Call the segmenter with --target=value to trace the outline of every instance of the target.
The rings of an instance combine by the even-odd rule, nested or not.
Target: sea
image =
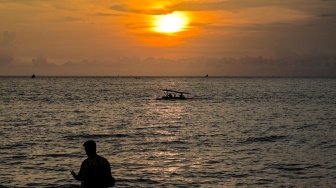
[[[336,78],[277,78],[247,77],[112,77],[38,77],[32,79],[28,77],[0,77],[0,188],[79,188],[81,183],[72,178],[70,171],[78,172],[81,164],[87,157],[83,148],[83,143],[88,140],[94,140],[97,144],[97,153],[107,159],[111,165],[112,173],[116,180],[116,187],[162,187],[183,188],[204,187],[208,188],[225,187],[328,187],[335,187],[336,183]],[[187,100],[155,100],[165,94],[164,89],[168,89],[186,92]]]

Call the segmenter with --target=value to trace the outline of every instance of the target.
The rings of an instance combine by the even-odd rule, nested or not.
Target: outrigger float
[[[188,98],[183,95],[185,94],[189,94],[191,93],[178,91],[166,89],[161,89],[162,91],[166,91],[166,95],[165,95],[161,97],[156,98],[156,100],[183,100],[190,99],[192,98]]]

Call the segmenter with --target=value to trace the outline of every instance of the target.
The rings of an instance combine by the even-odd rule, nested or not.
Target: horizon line
[[[121,75],[113,76],[106,76],[86,75],[80,75],[82,76],[77,75],[73,76],[65,75],[59,76],[61,75],[57,75],[45,76],[47,75],[37,76],[35,74],[35,78],[31,79],[42,78],[76,78],[80,77],[85,78],[135,78],[133,79],[142,78],[206,78],[204,79],[213,78],[336,78],[336,76],[220,76],[216,75],[212,76],[166,76],[138,76],[134,75],[124,76],[125,75],[119,76]],[[18,75],[0,75],[0,78],[7,77],[27,78],[31,78],[31,75],[30,76]]]

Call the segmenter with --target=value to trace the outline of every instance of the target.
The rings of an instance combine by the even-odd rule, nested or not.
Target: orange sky
[[[221,76],[336,76],[336,36],[336,1],[316,0],[190,0],[139,0],[48,0],[0,0],[0,75],[30,75],[34,73],[40,75],[85,75],[108,76],[122,75],[159,76],[201,76],[207,74]],[[179,18],[167,18],[170,14],[179,15]],[[162,22],[166,17],[169,23]],[[162,30],[170,30],[174,28],[173,32]],[[176,22],[182,22],[178,26]]]

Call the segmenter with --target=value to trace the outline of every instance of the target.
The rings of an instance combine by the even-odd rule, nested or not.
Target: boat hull
[[[168,97],[164,96],[162,97],[156,98],[156,100],[185,100],[188,98],[182,97]]]

